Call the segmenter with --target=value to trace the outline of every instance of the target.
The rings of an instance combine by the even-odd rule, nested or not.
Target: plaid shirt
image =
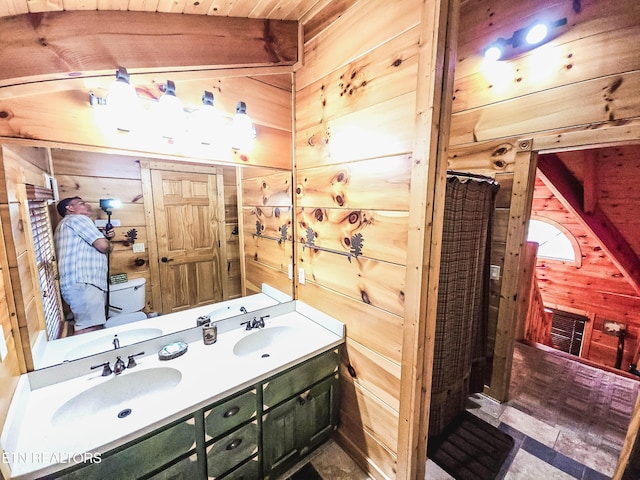
[[[98,251],[92,244],[96,239],[103,238],[103,235],[88,216],[71,214],[64,217],[58,225],[54,234],[60,279],[60,287],[62,291],[77,283],[86,283],[91,284],[105,291],[107,290],[107,260],[106,255]]]

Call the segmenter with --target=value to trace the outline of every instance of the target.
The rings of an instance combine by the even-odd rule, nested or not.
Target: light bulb
[[[156,119],[160,135],[167,138],[174,138],[184,131],[185,125],[185,115],[182,101],[176,96],[175,89],[175,84],[170,80],[166,82],[163,95],[159,98],[156,111],[157,116]]]
[[[537,23],[532,26],[527,32],[525,38],[526,43],[530,45],[535,45],[543,41],[546,37],[549,31],[549,29],[547,25],[543,23]]]
[[[253,144],[256,137],[256,131],[250,118],[246,112],[246,105],[243,101],[237,103],[236,112],[233,118],[231,126],[230,139],[231,137],[231,147],[236,150],[243,151],[249,151],[253,148]]]
[[[106,99],[106,103],[109,121],[116,129],[123,131],[130,131],[134,129],[140,119],[141,113],[141,105],[135,89],[129,82],[129,77],[125,69],[121,68],[116,73],[116,80],[109,88]]]

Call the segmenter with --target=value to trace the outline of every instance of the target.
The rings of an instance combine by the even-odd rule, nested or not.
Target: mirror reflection
[[[292,260],[292,180],[290,171],[273,168],[164,160],[123,154],[111,154],[62,149],[50,149],[52,177],[47,180],[56,198],[79,197],[91,207],[91,219],[98,228],[113,227],[113,249],[108,256],[108,313],[104,329],[74,336],[74,323],[69,307],[60,297],[55,256],[44,260],[37,259],[46,324],[30,334],[34,366],[38,368],[111,349],[116,341],[122,346],[195,326],[193,318],[187,324],[177,314],[188,309],[191,317],[196,312],[223,318],[262,308],[293,297],[293,284],[287,273]],[[54,200],[45,200],[44,205],[51,223],[42,235],[34,224],[33,212],[31,220],[35,244],[53,232],[61,219]]]

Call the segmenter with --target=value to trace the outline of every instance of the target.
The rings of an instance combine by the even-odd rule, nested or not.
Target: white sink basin
[[[121,347],[154,338],[162,335],[162,330],[158,328],[141,328],[123,331],[116,334],[110,333],[85,342],[66,353],[64,360],[72,360],[102,352],[114,349],[113,341],[115,335],[117,335]]]
[[[291,326],[270,326],[256,331],[252,333],[247,333],[247,335],[237,341],[233,348],[233,353],[237,356],[242,357],[258,353],[268,355],[276,353],[279,344],[295,341],[296,337],[303,333],[302,329]]]
[[[57,427],[63,427],[71,422],[89,422],[96,426],[102,421],[114,422],[136,412],[136,408],[140,411],[152,407],[155,402],[162,403],[164,392],[173,388],[181,382],[182,374],[178,369],[163,367],[148,369],[124,373],[118,376],[114,376],[107,381],[90,388],[73,397],[64,403],[52,416],[52,424]]]

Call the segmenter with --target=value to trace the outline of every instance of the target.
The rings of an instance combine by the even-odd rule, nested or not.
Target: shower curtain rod
[[[495,179],[491,177],[483,175],[457,171],[451,170],[447,170],[447,178],[454,177],[462,177],[469,178],[497,183]]]

